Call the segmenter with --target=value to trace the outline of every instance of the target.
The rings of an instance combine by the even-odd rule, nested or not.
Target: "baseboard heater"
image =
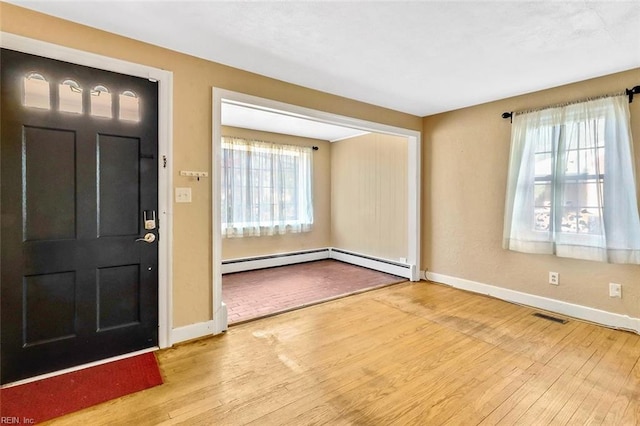
[[[287,265],[325,259],[330,258],[330,249],[329,248],[318,249],[277,254],[273,255],[242,258],[226,260],[222,260],[222,274],[246,271]]]
[[[352,264],[387,273],[409,279],[412,279],[414,267],[416,266],[408,264],[393,261],[348,251],[336,248],[330,248],[330,258]]]
[[[413,278],[415,266],[403,263],[375,257],[335,248],[323,248],[310,250],[277,254],[273,255],[242,258],[226,260],[222,261],[222,274],[246,271],[301,263],[325,259],[333,259],[344,262],[395,275],[409,279]]]

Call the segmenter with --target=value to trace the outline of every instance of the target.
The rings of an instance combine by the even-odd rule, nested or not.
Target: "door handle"
[[[137,242],[142,241],[149,243],[153,243],[156,239],[156,238],[155,234],[151,233],[146,233],[144,236],[144,237],[136,239],[135,241]]]

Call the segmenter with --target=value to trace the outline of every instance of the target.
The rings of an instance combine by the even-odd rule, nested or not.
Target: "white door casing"
[[[172,270],[171,266],[172,252],[172,183],[171,164],[173,143],[172,138],[173,74],[168,71],[104,56],[24,37],[9,33],[0,32],[0,47],[48,58],[152,80],[158,82],[158,191],[159,227],[158,290],[158,317],[159,323],[158,338],[159,348],[171,347],[172,309]]]

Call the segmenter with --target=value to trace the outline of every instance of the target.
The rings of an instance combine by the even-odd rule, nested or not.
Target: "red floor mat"
[[[162,384],[162,379],[156,359],[153,352],[129,358],[17,386],[0,389],[0,414],[4,422],[19,419],[18,424],[33,424],[57,417],[135,392]]]

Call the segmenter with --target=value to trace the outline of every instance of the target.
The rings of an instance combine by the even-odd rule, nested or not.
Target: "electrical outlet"
[[[613,298],[622,298],[622,286],[621,284],[613,283],[609,283],[609,296]]]
[[[559,273],[555,272],[549,272],[549,284],[554,285],[559,285]]]

